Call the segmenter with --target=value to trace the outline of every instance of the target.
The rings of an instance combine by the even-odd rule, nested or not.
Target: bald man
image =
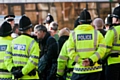
[[[95,28],[96,29],[100,31],[100,34],[101,32],[104,37],[106,33],[106,31],[102,28],[104,27],[104,23],[102,19],[101,18],[98,18],[94,19],[92,23]],[[102,65],[103,71],[102,69],[100,80],[105,80],[105,65],[103,63]]]
[[[95,28],[95,29],[99,30],[102,34],[104,37],[106,33],[106,31],[102,28],[104,27],[104,23],[102,19],[101,18],[97,18],[93,20],[92,24]]]

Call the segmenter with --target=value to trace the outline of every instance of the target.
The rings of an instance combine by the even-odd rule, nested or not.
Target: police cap
[[[3,23],[0,27],[0,36],[5,37],[5,36],[9,36],[13,31],[11,25],[6,21],[4,22]]]
[[[114,8],[113,13],[113,17],[119,18],[120,20],[120,4],[119,6]]]
[[[47,23],[52,23],[50,22],[54,21],[53,17],[49,12],[48,14],[45,21]]]
[[[80,17],[79,22],[85,23],[89,23],[88,24],[92,22],[90,13],[86,10],[88,9],[85,9],[80,13]]]
[[[13,21],[15,17],[15,15],[7,15],[3,18],[7,21]]]
[[[19,23],[19,29],[20,31],[24,31],[30,28],[32,28],[32,24],[31,21],[27,16],[23,15],[20,20]]]

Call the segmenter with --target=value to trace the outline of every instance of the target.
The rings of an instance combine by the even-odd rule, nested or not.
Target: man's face
[[[18,27],[15,31],[15,33],[19,34],[19,30]]]
[[[15,24],[15,21],[13,20],[14,21],[9,21],[10,25],[11,23],[12,28],[12,30]]]
[[[34,34],[38,37],[37,38],[41,40],[42,39],[43,39],[44,32],[42,31],[40,31],[34,30]]]
[[[113,17],[112,20],[113,25],[114,24],[118,23],[117,20],[118,19]]]

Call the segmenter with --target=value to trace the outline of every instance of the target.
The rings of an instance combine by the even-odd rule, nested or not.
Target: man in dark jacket
[[[70,28],[65,28],[67,27],[64,28],[60,30],[58,36],[59,34],[59,41],[58,39],[59,47],[59,52],[60,52],[62,47],[65,42],[69,37],[70,30],[68,29]]]
[[[55,78],[56,74],[55,76],[57,65],[56,66],[57,62],[58,53],[57,55],[58,51],[58,45],[55,39],[51,36],[50,35],[47,31],[47,28],[45,26],[41,25],[37,25],[34,30],[35,33],[37,37],[40,41],[41,52],[40,59],[38,67],[39,72],[40,80],[55,80]]]

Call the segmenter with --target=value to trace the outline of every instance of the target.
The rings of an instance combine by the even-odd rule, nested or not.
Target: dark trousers
[[[105,69],[106,65],[103,64],[102,66],[101,77],[100,75],[100,80],[105,80]]]
[[[100,78],[101,72],[97,72],[93,73],[83,74],[79,74],[73,73],[71,80],[100,80]]]
[[[107,66],[106,69],[106,80],[120,80],[120,64],[114,64]]]

